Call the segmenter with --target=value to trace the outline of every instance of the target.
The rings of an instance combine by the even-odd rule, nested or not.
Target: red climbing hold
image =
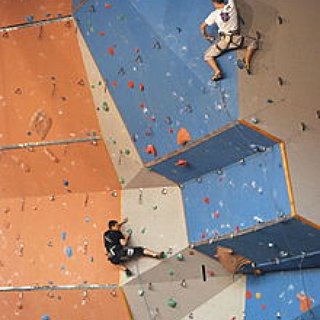
[[[266,310],[266,305],[264,304],[262,304],[261,307],[262,310]]]
[[[118,86],[118,82],[116,81],[112,81],[111,85],[114,87],[117,87]]]
[[[139,85],[139,89],[142,93],[143,92],[145,88],[144,85],[145,84],[140,83]]]
[[[107,50],[110,55],[113,56],[115,55],[115,49],[113,47],[109,47]]]
[[[175,164],[176,166],[180,166],[185,167],[189,165],[188,161],[183,159],[179,159]]]
[[[177,144],[180,145],[184,145],[191,141],[191,136],[188,131],[184,128],[180,128],[182,129],[179,129],[177,136]]]
[[[156,157],[157,155],[157,151],[154,145],[149,145],[145,148],[145,152],[149,154],[151,154]]]
[[[217,219],[221,216],[220,215],[219,211],[215,211],[213,214],[213,216],[216,220]]]
[[[246,292],[246,299],[251,299],[252,297],[252,292],[248,290]]]
[[[173,132],[175,131],[171,128],[167,130],[169,131],[168,132],[171,134],[175,133]]]
[[[107,9],[111,9],[112,7],[112,5],[107,3],[106,5],[105,3],[105,8]]]
[[[134,81],[128,81],[127,85],[129,85],[127,86],[132,89],[136,86],[135,85]]]
[[[209,204],[210,204],[210,198],[209,197],[205,197],[203,200],[204,203]]]
[[[145,109],[145,105],[146,104],[142,103],[138,106],[142,109]]]
[[[105,32],[101,31],[98,33],[100,36],[103,36],[107,33]]]

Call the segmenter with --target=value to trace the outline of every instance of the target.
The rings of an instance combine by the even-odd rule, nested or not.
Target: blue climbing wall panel
[[[293,270],[301,267],[306,268],[320,267],[320,253],[318,250],[318,245],[320,241],[320,231],[295,219],[290,219],[286,221],[277,223],[271,226],[265,227],[257,231],[253,230],[252,232],[216,242],[203,244],[197,247],[199,251],[210,256],[214,255],[217,245],[228,247],[233,249],[236,253],[246,257],[255,262],[258,268],[265,271],[286,270]]]
[[[247,282],[246,307],[245,312],[247,320],[269,320],[273,319],[290,320],[303,320],[320,319],[320,297],[319,293],[320,277],[320,270],[304,270],[293,272],[282,272],[265,275],[261,277],[257,277],[249,276]]]
[[[165,176],[173,181],[180,183],[190,180],[212,171],[221,169],[262,151],[275,145],[275,141],[263,135],[243,124],[239,123],[215,136],[189,149],[182,153],[177,154],[164,161],[156,164],[150,167],[158,173]],[[179,159],[187,160],[188,166],[182,167],[175,165]]]
[[[177,131],[181,128],[186,128],[194,141],[237,119],[238,115],[236,58],[235,51],[225,55],[219,60],[225,73],[225,79],[217,84],[210,83],[210,70],[203,60],[203,53],[208,45],[202,38],[199,31],[199,25],[211,10],[208,0],[178,0],[148,1],[148,5],[143,1],[89,1],[74,14],[78,24],[101,73],[106,80],[115,102],[144,162],[149,162],[155,158],[145,152],[146,146],[153,145],[157,151],[157,157],[163,156],[179,148],[176,139]]]
[[[183,195],[186,217],[189,242],[191,243],[218,236],[229,234],[235,231],[252,227],[263,221],[270,221],[278,218],[279,213],[290,214],[290,207],[280,148],[278,144],[273,147],[264,152],[256,154],[246,159],[244,164],[237,163],[231,166],[227,167],[220,173],[211,172],[199,178],[191,180],[185,183],[182,191]]]

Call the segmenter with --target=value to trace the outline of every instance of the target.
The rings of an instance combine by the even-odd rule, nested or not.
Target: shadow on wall
[[[255,0],[237,0],[237,5],[240,15],[240,24],[242,32],[247,35],[251,36],[255,36],[257,30],[261,35],[261,39],[259,48],[263,50],[258,51],[257,56],[263,57],[267,53],[273,50],[272,45],[274,38],[274,36],[269,37],[265,35],[270,33],[275,35],[275,22],[279,16],[279,12],[274,6],[265,4],[261,1]]]

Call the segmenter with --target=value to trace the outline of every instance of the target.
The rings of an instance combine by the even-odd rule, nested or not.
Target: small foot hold
[[[244,70],[246,71],[248,75],[251,75],[250,66],[250,65],[246,63],[244,59],[238,59],[237,61],[237,65],[239,69]]]
[[[222,75],[220,71],[219,73],[214,74],[211,79],[213,81],[218,81],[222,79]]]

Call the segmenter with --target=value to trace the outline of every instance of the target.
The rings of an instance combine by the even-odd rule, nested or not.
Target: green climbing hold
[[[125,15],[119,15],[118,17],[117,15],[117,20],[120,21],[125,21],[127,19]]]
[[[141,234],[144,234],[146,232],[146,228],[145,227],[141,229]]]
[[[119,180],[120,184],[125,184],[125,179],[122,177],[121,176]]]
[[[139,296],[144,296],[144,290],[142,289],[141,288],[138,292]]]
[[[129,149],[125,149],[125,153],[124,151],[125,155],[130,155],[131,151]]]
[[[100,87],[102,85],[102,81],[99,81],[98,84]]]
[[[174,276],[175,272],[173,270],[169,270],[168,274],[171,276]]]
[[[184,259],[184,257],[182,253],[178,253],[176,256],[176,259],[179,261],[183,261]]]
[[[94,90],[95,86],[96,85],[91,85],[91,89],[92,87]]]
[[[107,102],[103,102],[102,105],[102,109],[107,112],[110,110],[110,109]]]
[[[133,231],[131,228],[127,229],[126,232],[130,235],[132,235]]]
[[[168,298],[167,304],[169,307],[174,308],[177,306],[177,302],[172,298],[170,298],[169,300]]]

